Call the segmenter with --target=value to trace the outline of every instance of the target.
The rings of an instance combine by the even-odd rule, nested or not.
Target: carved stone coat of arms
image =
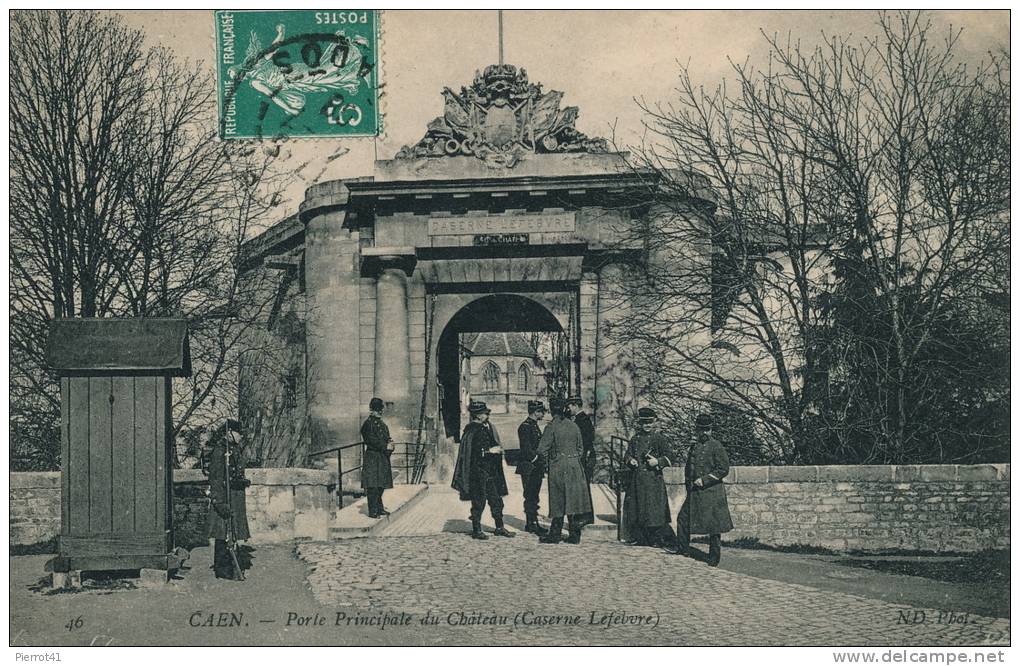
[[[404,146],[396,158],[473,155],[492,166],[512,167],[527,153],[584,152],[607,152],[605,139],[590,138],[576,129],[577,107],[559,108],[564,93],[557,91],[543,92],[541,84],[529,83],[526,71],[511,65],[492,65],[476,75],[473,84],[457,93],[446,87],[442,93],[445,101],[444,114],[430,122],[425,136],[415,146]]]

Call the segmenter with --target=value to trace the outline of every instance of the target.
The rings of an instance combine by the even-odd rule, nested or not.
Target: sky
[[[822,33],[867,37],[879,32],[875,11],[581,11],[537,11],[509,10],[504,12],[504,61],[526,69],[531,81],[565,93],[562,105],[579,106],[578,129],[592,136],[615,136],[618,146],[640,142],[643,115],[635,99],[668,102],[675,86],[679,62],[689,66],[694,81],[712,89],[732,73],[731,61],[763,63],[768,51],[763,34],[789,36],[808,47],[818,43]],[[281,215],[295,211],[307,186],[319,181],[372,174],[374,159],[390,159],[402,145],[413,144],[423,136],[428,122],[442,113],[441,89],[470,85],[475,72],[498,59],[497,11],[427,11],[387,10],[382,13],[382,79],[384,86],[385,135],[376,139],[290,139],[283,158],[296,164],[312,161],[281,203]],[[151,45],[169,48],[184,60],[203,61],[213,70],[215,38],[212,10],[119,12],[128,24],[143,31]],[[963,29],[957,49],[963,59],[976,62],[990,51],[1009,48],[1009,11],[930,12],[929,16],[940,37],[951,28]]]

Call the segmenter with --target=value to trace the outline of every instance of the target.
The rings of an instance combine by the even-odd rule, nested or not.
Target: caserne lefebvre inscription
[[[445,235],[508,234],[547,233],[567,233],[575,231],[575,212],[564,212],[536,215],[469,216],[451,217],[430,217],[428,223],[428,232],[430,236]]]

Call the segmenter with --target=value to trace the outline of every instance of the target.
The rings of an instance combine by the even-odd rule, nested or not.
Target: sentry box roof
[[[187,320],[176,318],[127,318],[121,319],[101,318],[97,319],[57,319],[50,323],[46,354],[47,365],[61,375],[107,375],[112,374],[145,375],[191,376],[191,364]]]

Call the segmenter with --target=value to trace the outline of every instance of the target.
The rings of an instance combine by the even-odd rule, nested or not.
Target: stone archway
[[[532,297],[510,293],[483,295],[473,299],[458,309],[444,324],[436,345],[436,384],[439,394],[436,406],[438,434],[442,438],[451,438],[458,440],[462,428],[461,419],[460,361],[459,336],[463,333],[504,332],[541,332],[564,333],[564,328],[559,319],[548,307]]]

